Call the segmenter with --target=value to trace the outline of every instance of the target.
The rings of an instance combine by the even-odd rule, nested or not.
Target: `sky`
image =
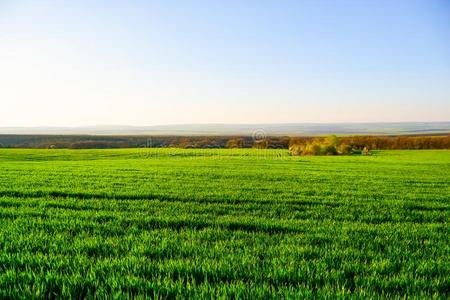
[[[35,126],[153,125],[199,123],[297,123],[450,121],[450,0],[345,1],[333,0],[296,1],[280,0],[217,0],[105,1],[95,0],[83,1],[0,0],[0,127]]]

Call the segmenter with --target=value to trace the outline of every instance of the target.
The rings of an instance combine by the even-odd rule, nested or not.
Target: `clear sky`
[[[188,123],[281,123],[304,122],[450,121],[450,0],[343,1],[231,0],[129,1],[44,1],[0,0],[0,126],[62,126],[179,124]]]

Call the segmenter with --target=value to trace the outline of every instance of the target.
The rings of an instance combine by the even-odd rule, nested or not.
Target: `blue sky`
[[[416,121],[450,121],[450,1],[419,1],[259,1],[42,1],[0,0],[0,103],[3,113],[0,119],[0,126],[75,126],[108,124],[143,125],[195,123],[262,123]]]

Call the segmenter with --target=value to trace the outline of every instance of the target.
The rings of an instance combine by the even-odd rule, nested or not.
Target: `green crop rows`
[[[290,157],[285,150],[185,150],[163,149],[73,150],[27,150],[1,149],[0,157],[0,298],[106,298],[148,297],[159,298],[296,298],[449,298],[450,291],[450,151],[382,151],[371,156],[309,157]]]

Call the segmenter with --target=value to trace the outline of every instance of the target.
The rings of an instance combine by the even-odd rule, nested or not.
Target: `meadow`
[[[280,298],[288,299],[323,298],[450,298],[450,150],[409,150],[379,151],[370,156],[290,157],[287,150],[229,149],[196,150],[157,149],[62,150],[0,149],[0,298],[146,298],[236,298],[257,299]]]

